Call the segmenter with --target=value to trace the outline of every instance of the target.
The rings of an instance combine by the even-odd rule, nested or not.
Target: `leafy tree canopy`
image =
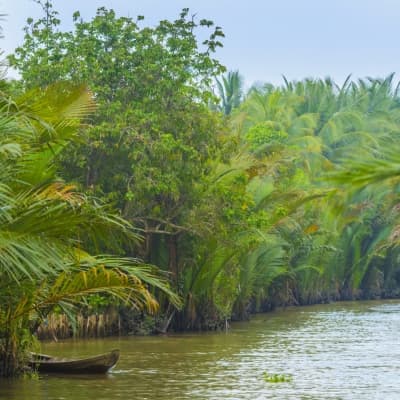
[[[190,15],[188,9],[183,9],[178,19],[172,22],[164,19],[155,28],[141,27],[142,16],[136,19],[116,16],[114,11],[101,8],[90,22],[83,21],[77,11],[74,15],[74,32],[59,31],[60,22],[50,2],[41,3],[43,7],[45,16],[37,21],[29,20],[25,30],[25,43],[9,58],[10,64],[20,70],[25,87],[43,87],[54,81],[71,80],[88,84],[95,96],[97,108],[92,120],[93,125],[84,131],[82,145],[78,148],[74,147],[64,159],[65,173],[67,177],[114,202],[122,209],[125,216],[135,218],[145,225],[156,225],[163,231],[173,231],[184,222],[177,220],[177,215],[183,215],[183,204],[190,208],[197,197],[197,184],[209,169],[209,161],[218,157],[219,138],[224,129],[218,118],[212,114],[208,106],[213,97],[210,87],[214,78],[225,69],[212,55],[222,44],[220,40],[224,35],[220,27],[205,19],[198,21]],[[210,36],[199,45],[196,35],[199,29],[211,31]]]

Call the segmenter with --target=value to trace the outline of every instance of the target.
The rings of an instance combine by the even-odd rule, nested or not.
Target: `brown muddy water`
[[[188,334],[151,337],[130,337],[96,340],[43,343],[42,352],[65,357],[77,357],[101,353],[117,347],[121,350],[121,359],[113,371],[105,376],[58,376],[42,375],[35,379],[22,379],[0,382],[0,399],[15,400],[54,400],[169,399],[203,399],[364,399],[400,399],[400,301],[377,302],[355,302],[293,308],[256,316],[249,322],[235,323],[227,333]],[[262,376],[266,372],[273,374],[283,374],[292,376],[291,382],[266,382]]]

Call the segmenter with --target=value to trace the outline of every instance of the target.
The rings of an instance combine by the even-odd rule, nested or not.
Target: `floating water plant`
[[[288,374],[271,374],[267,372],[264,372],[263,375],[264,380],[267,382],[273,383],[286,382],[291,382],[292,380],[292,375]]]

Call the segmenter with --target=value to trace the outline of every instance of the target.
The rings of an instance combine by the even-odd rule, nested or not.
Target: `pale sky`
[[[400,12],[400,0],[203,0],[53,0],[54,8],[59,11],[65,28],[72,29],[72,12],[79,10],[86,21],[94,15],[97,7],[103,6],[114,9],[118,15],[134,17],[141,15],[145,16],[145,23],[152,25],[162,19],[175,19],[183,7],[190,7],[190,14],[197,14],[198,18],[210,19],[223,28],[225,35],[224,48],[218,51],[216,57],[230,70],[239,70],[249,86],[256,81],[282,83],[282,74],[291,79],[301,79],[305,77],[321,77],[330,76],[340,83],[350,72],[354,78],[369,76],[378,77],[385,76],[392,72],[400,72],[399,36]],[[0,0],[0,14],[7,14],[6,20],[2,22],[4,38],[0,40],[0,47],[6,54],[22,43],[23,35],[22,29],[27,18],[40,16],[40,7],[31,0]]]

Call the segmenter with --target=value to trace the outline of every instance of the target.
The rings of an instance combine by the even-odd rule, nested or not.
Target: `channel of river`
[[[104,376],[41,376],[35,379],[20,379],[0,382],[0,400],[59,400],[164,399],[172,400],[227,399],[369,399],[400,399],[400,301],[374,301],[370,302],[349,302],[315,306],[290,308],[252,317],[250,322],[234,323],[227,333],[188,334],[146,337],[129,337],[94,340],[65,341],[56,343],[43,343],[41,351],[65,357],[76,357],[97,354],[116,348],[121,349],[121,359],[112,372]],[[284,374],[292,377],[290,382],[268,382],[262,377],[265,372],[272,374]]]

